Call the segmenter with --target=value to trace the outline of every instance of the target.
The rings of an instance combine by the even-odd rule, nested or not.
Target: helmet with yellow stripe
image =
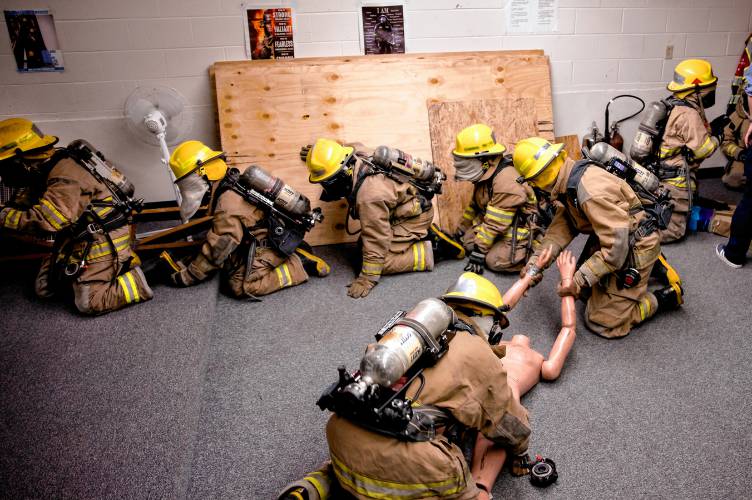
[[[516,143],[513,155],[513,163],[515,168],[522,177],[532,185],[541,188],[549,187],[553,184],[566,157],[566,152],[563,144],[552,144],[540,137],[531,137]]]
[[[0,122],[0,161],[19,155],[29,159],[45,159],[50,157],[54,151],[53,147],[58,141],[57,137],[43,134],[41,130],[32,122],[23,118],[10,118]]]

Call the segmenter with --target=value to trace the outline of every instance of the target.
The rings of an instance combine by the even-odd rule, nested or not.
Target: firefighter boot
[[[431,242],[433,252],[435,261],[450,259],[454,259],[461,260],[465,258],[465,250],[461,243],[457,242],[439,228],[436,224],[431,224],[428,233],[428,237]]]
[[[657,312],[662,312],[676,309],[684,303],[683,298],[683,287],[679,284],[674,284],[653,292],[657,300],[658,304]]]
[[[313,254],[311,246],[305,242],[302,242],[300,246],[295,251],[295,252],[301,260],[305,271],[310,275],[321,277],[327,276],[330,272],[331,268],[323,259]]]
[[[307,474],[303,479],[294,482],[286,486],[282,492],[277,498],[279,500],[324,500],[328,498],[339,498],[336,487],[336,480],[330,464],[326,463],[320,470]]]
[[[668,286],[676,284],[680,285],[682,284],[681,279],[677,272],[668,262],[665,256],[661,252],[653,267],[651,273],[651,277],[655,278],[664,285]]]

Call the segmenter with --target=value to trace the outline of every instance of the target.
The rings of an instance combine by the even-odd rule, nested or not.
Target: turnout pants
[[[96,315],[114,311],[131,304],[147,301],[153,297],[153,293],[140,267],[135,267],[125,270],[121,264],[117,270],[112,259],[90,262],[76,278],[71,281],[75,305],[82,314]],[[38,296],[42,298],[48,298],[55,294],[48,280],[52,257],[44,258],[36,281],[35,290]]]
[[[283,255],[270,248],[257,248],[250,273],[246,278],[246,266],[245,262],[246,252],[236,252],[229,258],[231,272],[227,276],[227,284],[235,297],[241,298],[267,295],[284,288],[300,284],[308,280],[308,276],[298,255],[294,254],[289,257]]]
[[[516,272],[523,268],[527,260],[539,243],[539,240],[534,240],[530,246],[530,229],[522,227],[517,229],[517,241],[513,252],[512,229],[508,230],[501,238],[497,238],[486,255],[485,262],[487,267],[492,270],[498,272]],[[468,252],[474,248],[475,234],[475,230],[469,230],[463,236],[463,245]]]
[[[607,338],[617,338],[626,336],[631,331],[632,327],[645,321],[656,313],[658,305],[657,299],[648,289],[648,282],[654,264],[660,253],[660,247],[656,245],[655,249],[642,254],[636,252],[635,259],[635,265],[641,276],[640,282],[636,287],[619,289],[619,277],[614,273],[608,275],[592,287],[590,296],[587,300],[585,316],[586,326],[593,332],[600,336]],[[649,237],[657,238],[657,233]]]
[[[389,252],[385,258],[382,274],[394,274],[406,272],[412,272],[431,271],[434,266],[434,259],[432,247],[430,241],[424,239],[433,218],[433,210],[429,210],[419,215],[392,226],[392,238]]]

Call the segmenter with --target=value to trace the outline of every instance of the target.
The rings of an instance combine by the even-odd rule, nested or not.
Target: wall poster
[[[246,9],[246,13],[248,40],[246,47],[246,52],[251,59],[287,59],[294,58],[293,11],[292,7],[277,7],[273,8],[252,8]]]
[[[365,55],[378,54],[405,53],[404,4],[381,4],[375,5],[370,2],[361,5],[360,17],[361,43]]]
[[[536,33],[553,32],[558,29],[558,0],[508,0],[507,33]]]
[[[63,71],[64,67],[62,54],[58,40],[52,14],[47,10],[5,10],[4,13],[10,38],[11,47],[16,63],[18,72],[59,71]]]

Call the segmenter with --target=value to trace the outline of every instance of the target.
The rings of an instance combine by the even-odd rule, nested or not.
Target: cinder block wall
[[[215,61],[244,59],[241,0],[2,0],[3,9],[46,8],[53,10],[67,70],[59,74],[21,74],[16,72],[4,20],[0,28],[0,118],[22,115],[39,122],[43,129],[67,141],[80,137],[87,138],[115,160],[136,183],[139,195],[151,201],[172,199],[172,191],[156,147],[143,144],[128,134],[121,112],[127,95],[138,85],[161,83],[175,88],[188,99],[193,120],[192,136],[218,147],[215,105],[206,69]],[[720,79],[717,106],[710,112],[711,118],[720,112],[729,96],[729,85],[747,34],[752,30],[752,0],[560,0],[559,29],[557,33],[533,35],[506,34],[506,0],[406,0],[407,52],[461,51],[542,48],[551,57],[556,135],[575,134],[582,136],[595,118],[602,127],[603,109],[610,96],[633,92],[650,101],[663,95],[676,63],[689,56],[710,59]],[[296,10],[295,56],[299,57],[350,55],[359,53],[357,0],[299,0],[290,2]],[[633,120],[621,129],[627,141],[632,139],[636,124]],[[284,2],[248,1],[249,5],[279,4]],[[666,59],[667,45],[672,47],[673,58]],[[719,166],[723,161],[717,156],[710,163]],[[621,111],[614,106],[612,116]]]

